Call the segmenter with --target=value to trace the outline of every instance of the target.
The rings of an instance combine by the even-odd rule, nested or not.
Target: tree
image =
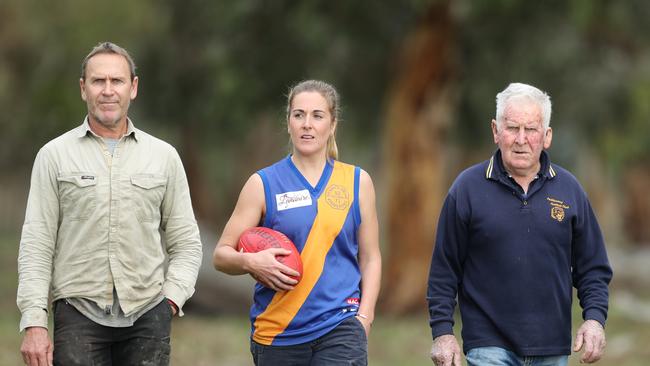
[[[389,91],[386,120],[385,149],[388,207],[387,221],[388,263],[384,276],[383,307],[391,313],[405,313],[423,309],[427,275],[439,212],[447,183],[446,162],[449,156],[447,134],[453,119],[455,76],[453,59],[454,49],[454,30],[448,2],[440,2],[432,5],[415,30],[406,37],[397,74]]]

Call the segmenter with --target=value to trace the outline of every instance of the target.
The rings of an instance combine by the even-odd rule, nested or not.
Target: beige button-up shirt
[[[181,308],[187,299],[192,296],[202,256],[202,247],[191,204],[187,180],[179,155],[171,145],[135,128],[129,119],[127,134],[121,138],[111,157],[101,138],[90,131],[87,118],[82,125],[47,143],[38,153],[34,164],[18,259],[19,281],[17,303],[22,315],[20,329],[32,326],[47,327],[48,296],[51,290],[52,300],[73,297],[89,299],[102,308],[113,305],[113,286],[117,292],[123,312],[128,316],[135,313],[163,294]]]

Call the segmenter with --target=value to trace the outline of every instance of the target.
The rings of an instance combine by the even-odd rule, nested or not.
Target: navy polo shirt
[[[570,355],[572,287],[576,287],[584,319],[594,319],[605,325],[608,307],[608,286],[612,275],[601,231],[586,194],[574,176],[564,169],[551,163],[546,151],[540,156],[541,170],[526,192],[508,175],[503,166],[498,149],[491,159],[471,167],[460,174],[448,192],[439,220],[430,271],[427,296],[433,337],[452,333],[453,315],[457,296],[463,324],[462,335],[464,352],[476,347],[496,346],[510,350],[521,356]]]

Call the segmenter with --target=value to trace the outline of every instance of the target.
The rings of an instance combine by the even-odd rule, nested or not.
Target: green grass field
[[[172,335],[172,366],[228,365],[232,366],[252,364],[248,348],[248,321],[244,316],[236,317],[197,316],[190,312],[186,317],[174,319]],[[431,342],[426,316],[424,312],[420,316],[404,318],[390,318],[378,313],[369,341],[369,364],[374,366],[419,365],[432,365],[428,355]],[[630,293],[638,294],[643,291],[648,294],[648,289],[639,288],[635,289],[633,284],[629,284],[624,288],[615,282],[612,289],[612,301],[607,330],[608,344],[605,357],[596,365],[615,366],[644,366],[650,364],[650,321],[647,316],[634,319],[629,316],[629,311],[616,301],[619,294]],[[15,303],[15,296],[17,279],[16,262],[18,239],[16,235],[0,235],[0,342],[0,365],[22,365],[19,349],[22,336],[17,332],[19,316]],[[570,361],[570,365],[578,365],[578,357],[572,355]],[[574,319],[579,320],[579,308],[574,310]],[[650,296],[642,297],[646,304],[650,303]]]

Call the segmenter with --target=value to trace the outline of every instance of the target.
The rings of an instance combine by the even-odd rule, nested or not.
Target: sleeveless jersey
[[[257,172],[262,179],[265,191],[266,211],[263,226],[282,232],[294,243],[300,252],[303,265],[303,277],[293,290],[285,292],[276,292],[257,283],[250,314],[252,326],[252,340],[265,345],[294,345],[311,341],[327,333],[348,317],[355,315],[359,305],[361,277],[357,259],[358,249],[357,230],[361,222],[358,197],[360,168],[336,161],[328,161],[316,186],[312,187],[288,157]]]

